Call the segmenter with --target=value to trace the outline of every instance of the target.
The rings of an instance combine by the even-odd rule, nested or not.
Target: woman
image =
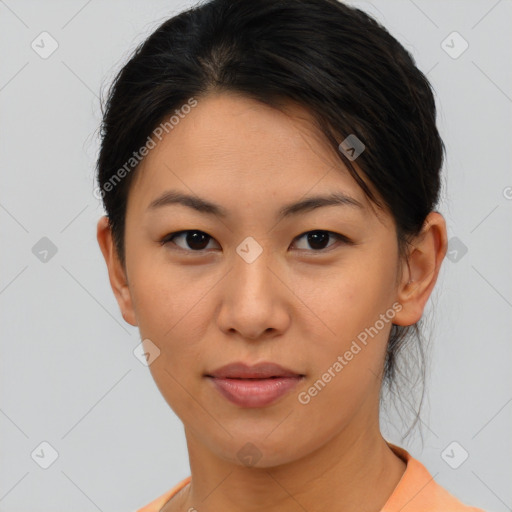
[[[403,47],[380,25],[364,13],[333,0],[212,0],[165,21],[139,48],[117,76],[110,91],[102,125],[102,142],[98,163],[98,190],[108,215],[98,221],[98,241],[107,264],[111,285],[125,321],[139,328],[149,368],[163,396],[184,424],[192,475],[143,508],[142,512],[335,510],[352,511],[473,511],[436,483],[423,465],[405,450],[384,440],[379,427],[379,406],[382,385],[394,380],[398,350],[419,321],[435,284],[447,247],[446,222],[436,210],[444,148],[435,124],[436,110],[430,85]]]

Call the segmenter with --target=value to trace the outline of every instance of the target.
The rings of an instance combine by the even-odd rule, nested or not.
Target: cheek
[[[315,286],[308,286],[305,280],[301,283],[303,288],[310,290],[305,301],[314,313],[316,318],[311,326],[303,329],[310,329],[312,338],[316,340],[314,348],[305,346],[305,350],[310,350],[313,373],[309,383],[320,380],[317,387],[322,390],[315,399],[320,407],[323,403],[327,407],[330,400],[343,400],[348,408],[355,407],[364,394],[378,386],[378,377],[382,369],[388,339],[394,315],[392,304],[393,298],[394,266],[385,264],[385,260],[361,253],[353,261],[347,262],[335,272],[319,280],[315,280]]]
[[[211,299],[214,288],[221,277],[216,273],[195,267],[180,268],[166,264],[157,265],[153,262],[145,264],[141,258],[138,264],[132,266],[132,297],[141,339],[150,339],[160,350],[159,356],[149,367],[156,383],[171,406],[184,402],[183,406],[187,407],[188,401],[183,398],[180,384],[188,387],[205,369],[204,341],[214,313],[214,304]]]
[[[375,261],[362,254],[352,261],[348,261],[327,275],[322,276],[317,274],[314,278],[304,277],[297,284],[296,288],[300,290],[305,302],[318,319],[318,325],[323,325],[326,337],[326,346],[332,345],[332,340],[337,338],[346,342],[355,337],[366,328],[371,326],[391,307],[394,294],[394,289],[393,285],[395,277],[391,265],[386,265],[381,261]]]
[[[202,300],[206,293],[215,283],[215,277],[202,273],[199,267],[180,267],[150,256],[150,250],[144,254],[142,250],[133,254],[130,271],[131,293],[133,304],[142,336],[151,337],[164,341],[175,339],[184,328],[200,324],[205,318],[203,309],[208,301]],[[193,334],[188,330],[188,337],[193,339]]]
[[[170,272],[169,268],[147,267],[140,266],[140,272],[134,271],[134,288],[133,297],[141,339],[150,339],[160,350],[159,356],[153,361],[149,368],[153,378],[163,397],[178,416],[184,418],[197,416],[200,412],[195,401],[190,399],[189,392],[198,393],[191,384],[206,369],[201,366],[204,357],[201,344],[211,311],[205,292],[213,285],[198,279],[192,279],[183,272]]]
[[[301,390],[303,393],[298,401],[311,426],[312,431],[330,431],[335,432],[353,418],[363,403],[376,400],[379,396],[380,380],[389,332],[392,324],[393,309],[384,322],[380,315],[390,311],[389,294],[387,279],[379,281],[379,272],[370,272],[367,267],[364,272],[351,271],[347,277],[316,291],[310,298],[317,306],[322,323],[316,322],[317,333],[322,331],[323,335],[313,335],[316,341],[314,347],[304,347],[310,353],[311,373]]]

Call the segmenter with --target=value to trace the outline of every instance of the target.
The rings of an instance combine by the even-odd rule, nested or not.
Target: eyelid
[[[186,234],[192,232],[203,233],[212,240],[216,242],[215,238],[210,235],[206,232],[202,230],[196,229],[189,229],[185,230],[182,230],[169,233],[162,237],[159,242],[162,247],[170,243],[171,243],[177,248],[175,249],[183,252],[201,254],[207,251],[204,249],[193,251],[195,250],[184,249],[173,242],[172,239],[181,235]]]
[[[333,236],[339,242],[350,245],[354,245],[354,242],[346,236],[336,232],[324,229],[311,229],[313,230],[308,230],[295,237],[293,241],[300,239],[309,233],[318,232],[326,233]],[[189,229],[187,230],[183,230],[172,232],[167,234],[159,241],[160,245],[164,246],[169,243],[173,243],[172,239],[178,236],[191,232],[196,232],[203,233],[216,242],[215,238],[210,235],[206,232],[198,229]],[[317,250],[309,249],[299,249],[299,251],[304,251],[312,253],[320,254],[328,252],[335,244],[332,244],[324,249]],[[195,253],[200,254],[208,251],[204,249],[193,251],[195,250],[184,249],[176,244],[174,244],[178,250],[190,253]]]
[[[294,241],[299,239],[310,233],[319,232],[326,233],[330,235],[338,241],[344,244],[350,245],[354,245],[354,242],[346,236],[336,232],[330,230],[322,229],[312,229],[305,232],[295,237]],[[300,251],[305,251],[309,253],[316,254],[324,254],[328,252],[334,248],[339,244],[334,243],[323,249],[318,250],[308,249],[297,249]]]

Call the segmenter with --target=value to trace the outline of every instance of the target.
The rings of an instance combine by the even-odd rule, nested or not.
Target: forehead
[[[197,105],[186,114],[181,115],[178,120],[149,153],[140,165],[131,187],[129,203],[138,208],[146,208],[164,189],[178,189],[189,194],[196,194],[222,204],[247,204],[259,202],[266,207],[275,202],[277,207],[284,203],[309,195],[337,191],[352,196],[367,207],[367,199],[334,150],[325,139],[306,110],[292,103],[285,104],[286,113],[241,95],[223,93],[197,98]]]

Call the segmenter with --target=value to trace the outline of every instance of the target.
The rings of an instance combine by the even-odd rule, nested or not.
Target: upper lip
[[[251,366],[241,362],[236,362],[221,367],[212,372],[207,374],[207,376],[217,378],[241,378],[250,379],[248,378],[261,379],[275,377],[293,377],[304,376],[301,374],[285,368],[277,364],[269,362],[262,362]]]

